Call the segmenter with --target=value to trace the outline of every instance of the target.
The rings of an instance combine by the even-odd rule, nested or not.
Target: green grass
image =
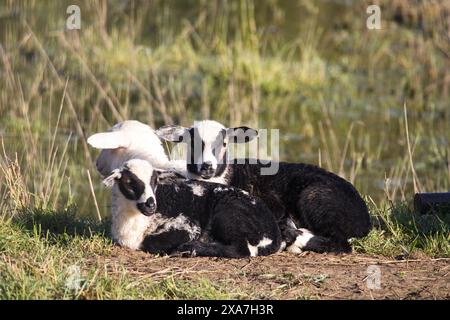
[[[34,209],[21,213],[12,219],[2,215],[0,223],[0,299],[201,299],[225,299],[235,297],[223,288],[219,288],[205,279],[194,281],[175,280],[170,274],[162,280],[158,281],[130,273],[118,264],[103,262],[96,257],[107,257],[113,248],[110,238],[106,237],[108,223],[99,224],[85,219],[81,220],[74,217],[72,209],[64,212],[55,212],[50,210]]]
[[[181,280],[169,274],[157,279],[136,274],[116,262],[100,259],[110,257],[114,246],[108,236],[109,226],[108,221],[101,223],[85,218],[76,218],[76,208],[69,208],[61,212],[39,208],[19,212],[12,218],[3,214],[0,219],[0,299],[223,299],[252,298],[252,295],[240,293],[236,288],[232,290],[224,284],[213,283],[206,278],[199,277],[195,280]],[[402,205],[394,208],[375,211],[373,217],[376,227],[367,237],[353,242],[354,253],[374,254],[399,259],[412,259],[425,256],[437,258],[450,257],[449,224],[436,216],[415,216]],[[326,275],[321,275],[310,279],[319,285],[326,280]],[[255,297],[262,293],[255,292]]]
[[[395,205],[387,206],[380,208],[373,206],[371,209],[374,228],[366,238],[354,240],[353,245],[355,252],[382,255],[400,259],[404,259],[424,256],[435,257],[450,257],[450,216],[446,213],[435,215],[420,215],[416,214],[405,205],[400,203]]]

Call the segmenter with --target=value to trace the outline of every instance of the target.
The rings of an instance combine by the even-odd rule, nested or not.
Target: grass
[[[84,218],[77,218],[75,207],[60,212],[39,208],[35,208],[17,212],[13,219],[3,215],[0,222],[0,299],[232,299],[270,297],[273,293],[267,292],[241,293],[240,289],[222,282],[213,282],[199,275],[195,280],[176,277],[174,272],[137,273],[117,260],[112,259],[114,248],[108,235],[109,227],[108,221],[102,223]],[[382,255],[395,259],[414,259],[427,257],[450,257],[449,225],[435,216],[416,217],[404,207],[399,207],[380,211],[373,217],[378,226],[365,238],[353,242],[354,253]],[[301,284],[291,273],[277,275],[271,275],[279,285],[278,290],[292,289]],[[303,278],[319,289],[329,276],[324,274],[310,275],[304,274]],[[151,265],[158,257],[148,256],[146,264]],[[314,295],[303,294],[300,299],[312,299]]]
[[[365,8],[370,1],[362,1],[350,6],[331,1],[184,1],[157,1],[133,2],[79,1],[82,14],[82,30],[64,31],[66,2],[4,1],[0,6],[0,294],[1,298],[228,298],[252,297],[201,278],[187,282],[171,276],[147,278],[98,258],[110,256],[114,250],[108,236],[109,194],[99,185],[94,166],[96,152],[87,146],[86,137],[123,119],[138,119],[155,127],[171,123],[190,125],[194,119],[212,118],[228,124],[281,129],[280,158],[287,161],[316,163],[350,180],[368,199],[375,227],[368,237],[353,242],[354,252],[395,258],[420,257],[449,257],[449,214],[418,216],[412,212],[410,199],[416,191],[446,191],[450,189],[450,115],[448,107],[450,88],[450,66],[448,37],[450,9],[448,2],[381,1],[383,30],[370,31],[365,28]],[[78,265],[82,278],[79,288],[67,290],[67,268]],[[92,173],[93,190],[88,186],[88,170]],[[95,208],[94,196],[99,206],[99,214]]]
[[[400,203],[395,205],[385,206],[381,208],[374,206],[371,208],[372,218],[374,228],[367,237],[353,241],[353,247],[356,252],[382,255],[400,259],[405,259],[424,256],[435,257],[450,257],[450,222],[448,213],[444,213],[437,215],[420,215],[416,214],[404,204]]]
[[[194,281],[175,280],[168,272],[163,280],[155,281],[151,278],[129,273],[116,262],[104,262],[96,257],[110,256],[113,247],[105,224],[101,225],[93,221],[75,219],[72,210],[61,212],[39,209],[33,209],[22,213],[14,219],[7,220],[3,217],[0,226],[0,299],[199,299],[224,299],[233,297],[222,288],[218,288],[204,278]],[[155,258],[151,257],[149,263]]]

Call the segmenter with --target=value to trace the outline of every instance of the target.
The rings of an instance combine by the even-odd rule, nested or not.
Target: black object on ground
[[[445,193],[419,193],[415,194],[414,199],[414,208],[416,213],[423,214],[448,213],[450,213],[450,191]]]

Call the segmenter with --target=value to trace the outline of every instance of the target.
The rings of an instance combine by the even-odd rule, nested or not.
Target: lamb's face
[[[187,170],[192,174],[199,176],[204,179],[208,179],[214,176],[218,172],[223,172],[226,166],[227,146],[229,138],[226,133],[226,128],[217,122],[210,121],[209,125],[202,125],[202,122],[195,122],[194,126],[188,130],[188,142],[187,155]]]
[[[147,161],[138,159],[128,160],[120,169],[114,170],[109,177],[104,180],[104,183],[108,185],[116,183],[120,192],[127,201],[130,201],[135,203],[138,210],[144,215],[148,216],[156,212],[157,206],[155,195],[158,174]]]
[[[174,142],[182,142],[187,143],[188,147],[187,158],[187,171],[192,175],[206,180],[222,174],[226,168],[227,152],[228,143],[244,143],[249,141],[258,135],[256,130],[246,127],[226,128],[221,124],[215,121],[206,120],[204,121],[195,122],[193,127],[189,128],[178,126],[165,126],[157,130],[157,135],[166,140]]]

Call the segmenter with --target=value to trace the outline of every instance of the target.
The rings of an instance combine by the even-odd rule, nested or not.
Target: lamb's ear
[[[121,178],[122,177],[122,173],[120,169],[116,169],[112,171],[110,175],[103,180],[103,184],[108,187],[112,187],[114,185],[115,181]]]
[[[186,133],[188,133],[189,129],[185,127],[176,125],[167,125],[162,127],[160,127],[157,131],[156,129],[156,134],[161,138],[168,141],[177,143],[183,141],[183,138]]]
[[[244,143],[248,142],[252,140],[256,137],[258,136],[258,131],[254,129],[245,126],[241,126],[241,127],[228,128],[227,131],[227,136],[229,137],[230,141],[230,142],[239,143]]]
[[[130,143],[128,137],[121,132],[104,132],[102,133],[98,133],[90,136],[87,140],[88,144],[95,148],[100,149],[114,149],[122,147],[128,147]]]

